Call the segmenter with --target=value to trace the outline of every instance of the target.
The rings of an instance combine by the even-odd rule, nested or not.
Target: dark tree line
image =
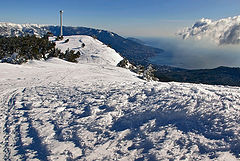
[[[55,43],[53,42],[48,41],[47,37],[39,38],[37,37],[33,35],[34,36],[14,37],[4,37],[0,38],[0,59],[7,61],[14,61],[18,64],[20,64],[29,60],[35,59],[39,60],[43,58],[43,59],[47,59],[46,54],[54,52],[55,48]],[[14,59],[12,55],[14,54],[15,53]],[[8,62],[10,63],[14,63],[14,62]]]
[[[34,35],[32,36],[27,35],[29,36],[17,37],[0,37],[0,62],[6,62],[16,64],[21,64],[30,60],[37,59],[35,60],[45,59],[45,60],[51,57],[56,57],[69,61],[73,62],[77,62],[76,59],[80,56],[80,52],[76,53],[72,50],[71,51],[67,50],[64,54],[58,49],[55,48],[56,45],[55,42],[50,41],[49,42],[48,37],[45,37],[39,38]]]

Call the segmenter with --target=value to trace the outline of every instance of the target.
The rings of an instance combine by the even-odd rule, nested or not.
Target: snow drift
[[[240,96],[239,87],[231,87],[203,85],[199,84],[148,82],[138,79],[137,75],[125,69],[114,66],[116,61],[120,59],[119,55],[112,56],[114,52],[104,45],[90,37],[80,36],[69,37],[69,43],[58,42],[57,46],[63,50],[68,48],[79,50],[82,42],[86,43],[85,47],[80,50],[83,54],[83,60],[78,63],[71,63],[55,58],[44,61],[31,61],[24,65],[0,64],[0,160],[127,160],[131,161],[140,160],[240,160],[240,106],[239,102]],[[93,53],[99,55],[99,60],[90,58]],[[115,60],[108,63],[101,62],[109,62],[110,58]]]
[[[240,16],[234,16],[236,17],[231,17],[218,20],[215,21],[210,19],[204,19],[204,18],[198,21],[191,27],[186,28],[176,34],[178,35],[185,39],[193,38],[198,40],[203,39],[209,39],[221,45],[224,44],[239,44],[240,42]]]

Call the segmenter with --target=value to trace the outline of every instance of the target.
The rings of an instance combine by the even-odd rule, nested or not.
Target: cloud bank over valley
[[[203,18],[190,27],[185,28],[176,34],[184,39],[190,39],[192,38],[196,40],[209,39],[218,44],[218,45],[235,44],[239,44],[240,42],[240,16],[233,16],[235,17],[230,17],[221,19],[219,20],[215,20],[207,19]]]

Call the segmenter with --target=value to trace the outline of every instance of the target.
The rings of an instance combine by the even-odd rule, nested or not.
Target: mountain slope
[[[98,40],[93,38],[89,36],[82,36],[76,35],[74,36],[65,36],[63,40],[59,41],[56,41],[56,48],[60,49],[63,53],[67,50],[73,50],[76,52],[80,51],[81,57],[76,60],[80,63],[92,63],[103,64],[107,64],[115,66],[123,59],[118,53],[116,53],[114,49],[112,49]],[[50,38],[50,40],[53,39],[53,40],[56,38],[52,37],[54,38]],[[66,43],[65,42],[66,40],[70,40]]]
[[[91,58],[89,62],[83,61],[79,63],[71,63],[55,58],[44,61],[31,61],[24,65],[0,64],[0,140],[0,160],[128,160],[132,161],[139,160],[239,160],[240,148],[240,114],[239,107],[240,91],[238,87],[231,87],[174,83],[148,82],[138,79],[137,75],[125,69],[113,66],[113,64],[95,62]],[[80,44],[76,40],[80,40],[86,42],[85,56],[92,54],[93,48],[87,50],[90,44],[102,46],[99,42],[87,37],[78,36],[69,37],[69,42],[63,44],[59,42],[58,47],[63,49],[70,48],[78,48]],[[106,60],[105,56],[113,55],[101,55]]]
[[[87,28],[83,27],[68,27],[64,26],[63,28],[64,32],[64,35],[74,35],[79,34],[83,35],[94,36],[102,42],[107,45],[109,45],[114,49],[121,54],[121,56],[125,57],[131,62],[136,64],[140,64],[144,65],[149,64],[149,63],[148,59],[153,56],[154,56],[163,52],[163,50],[161,49],[155,48],[141,44],[138,43],[134,41],[127,39],[124,38],[114,33],[108,31],[96,29]],[[59,35],[59,27],[55,26],[48,26],[47,29],[51,31],[54,35]]]
[[[231,17],[218,20],[214,21],[210,19],[204,19],[204,18],[198,21],[191,27],[186,28],[178,33],[183,39],[193,38],[196,39],[210,39],[214,41],[218,44],[239,44],[240,42],[240,16],[234,16],[236,17]]]
[[[121,56],[125,57],[133,63],[137,64],[141,64],[144,65],[149,64],[148,59],[153,56],[161,53],[164,51],[161,49],[155,48],[141,44],[131,40],[127,39],[124,38],[114,33],[108,31],[102,30],[83,27],[72,27],[64,26],[63,28],[64,34],[65,36],[76,35],[85,35],[97,37],[97,39],[98,39],[105,44],[110,46],[114,49],[121,54]],[[36,34],[34,35],[42,36],[46,34],[46,33],[50,31],[52,33],[56,36],[58,36],[60,31],[60,27],[58,26],[42,25],[22,24],[4,23],[0,23],[0,36],[18,36],[30,34],[31,35]]]

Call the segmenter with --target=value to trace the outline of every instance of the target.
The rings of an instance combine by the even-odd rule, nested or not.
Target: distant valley
[[[152,47],[144,44],[152,44],[135,38],[126,38],[122,37],[117,34],[108,31],[83,27],[68,27],[64,27],[64,35],[86,35],[94,37],[100,40],[100,41],[116,50],[121,56],[126,58],[132,63],[136,65],[141,65],[146,66],[150,64],[153,64],[156,70],[156,75],[160,81],[171,81],[184,82],[199,83],[210,84],[225,85],[240,86],[240,77],[239,79],[240,72],[239,68],[219,67],[221,68],[198,70],[191,70],[183,68],[178,68],[171,60],[173,57],[170,52],[169,53],[167,48],[165,52],[164,50],[167,45],[163,43],[162,45],[164,49],[160,49],[156,47]],[[49,32],[53,33],[55,35],[59,35],[60,27],[58,26],[34,25],[22,25],[7,23],[0,23],[0,36],[14,36],[33,35],[42,36]],[[150,60],[158,57],[154,62]]]

